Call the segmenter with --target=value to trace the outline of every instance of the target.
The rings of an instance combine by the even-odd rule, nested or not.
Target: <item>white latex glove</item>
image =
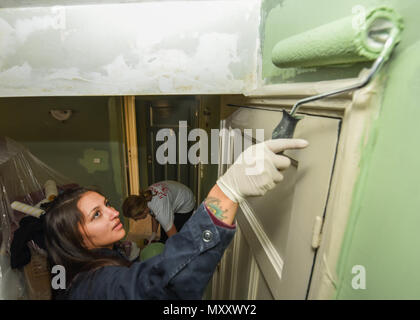
[[[299,139],[272,139],[251,146],[241,153],[241,154],[228,170],[217,180],[217,184],[227,197],[233,201],[239,203],[243,201],[245,197],[252,196],[259,196],[263,195],[269,190],[273,189],[277,183],[283,180],[283,174],[278,170],[284,170],[289,167],[291,162],[289,158],[275,154],[288,149],[297,149],[306,147],[309,143],[305,140]]]
[[[156,237],[157,233],[156,232],[152,232],[151,236],[148,238],[148,244],[150,244]]]

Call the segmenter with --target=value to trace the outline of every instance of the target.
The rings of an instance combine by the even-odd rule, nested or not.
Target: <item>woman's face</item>
[[[78,227],[83,237],[85,246],[89,249],[100,248],[106,247],[111,248],[115,242],[122,239],[125,235],[125,231],[119,218],[119,212],[112,207],[107,199],[98,193],[90,191],[82,195],[82,196],[78,202],[78,207],[84,217],[84,222]]]

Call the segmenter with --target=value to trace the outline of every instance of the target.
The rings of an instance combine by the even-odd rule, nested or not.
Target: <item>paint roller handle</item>
[[[282,110],[283,114],[283,116],[280,122],[273,131],[272,135],[272,139],[288,139],[293,138],[294,132],[298,121],[302,119],[302,117],[293,116],[289,114],[286,110]]]

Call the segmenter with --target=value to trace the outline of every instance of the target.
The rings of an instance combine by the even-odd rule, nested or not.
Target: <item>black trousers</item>
[[[182,227],[192,215],[194,211],[194,208],[193,210],[187,213],[175,213],[174,216],[174,224],[176,228],[177,232],[179,232],[180,231]],[[165,243],[168,238],[167,234],[166,233],[161,226],[161,236],[159,242]]]

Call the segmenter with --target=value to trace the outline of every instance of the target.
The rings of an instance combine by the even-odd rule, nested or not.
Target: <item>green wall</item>
[[[0,98],[0,136],[7,136],[24,145],[37,157],[46,164],[82,186],[97,186],[111,201],[115,208],[121,210],[124,192],[123,177],[120,169],[122,161],[120,151],[122,147],[120,129],[115,118],[119,116],[117,108],[109,106],[109,97],[45,97],[35,98],[27,97],[23,98]],[[73,114],[70,119],[64,122],[59,122],[48,113],[52,109],[73,109]],[[100,159],[100,163],[93,163],[96,158]]]
[[[340,280],[337,293],[337,299],[420,299],[420,278],[418,274],[420,267],[420,257],[418,253],[420,217],[420,175],[418,169],[420,154],[418,146],[420,109],[418,99],[418,91],[420,87],[420,40],[407,48],[390,65],[387,84],[379,117],[375,122],[367,145],[363,151],[360,166],[361,171],[354,193],[350,219],[346,233],[338,270]],[[366,272],[366,290],[354,290],[351,284],[354,276],[351,271],[353,265],[364,265]]]
[[[368,141],[361,151],[360,171],[354,191],[349,220],[337,268],[338,278],[336,299],[420,299],[420,278],[417,273],[420,268],[420,257],[417,253],[420,236],[418,229],[420,225],[420,176],[418,169],[420,154],[417,141],[420,134],[418,123],[420,116],[420,107],[417,96],[420,85],[420,35],[418,31],[418,17],[420,13],[420,2],[416,0],[395,1],[343,0],[339,1],[279,0],[277,1],[264,1],[262,8],[263,25],[261,29],[263,78],[267,84],[276,83],[329,80],[356,76],[363,66],[370,65],[361,63],[350,66],[345,66],[305,69],[278,69],[271,62],[271,49],[279,40],[351,14],[354,5],[362,5],[367,7],[386,4],[392,7],[404,18],[405,26],[401,41],[387,66],[382,71],[386,77],[380,110],[370,132]],[[366,273],[366,289],[353,289],[352,280],[360,273],[352,273],[352,268],[357,265],[364,266]]]

